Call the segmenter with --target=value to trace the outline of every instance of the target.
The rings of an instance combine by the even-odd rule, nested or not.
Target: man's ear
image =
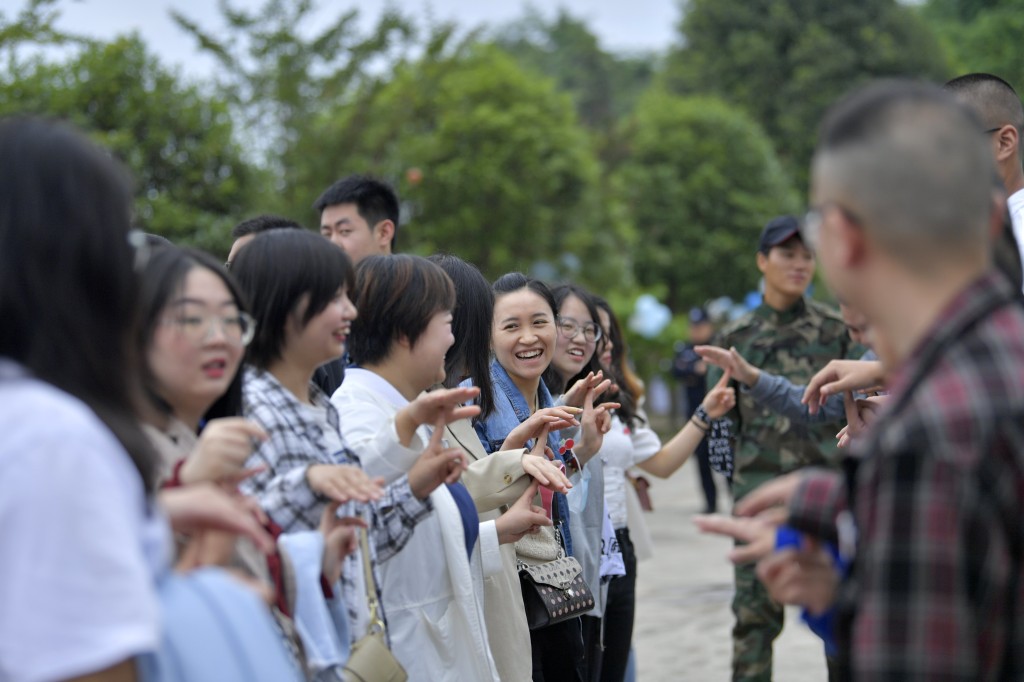
[[[998,150],[996,155],[997,161],[1003,161],[1009,158],[1017,152],[1019,143],[1019,133],[1015,126],[1007,124],[1003,126],[997,133]]]
[[[759,250],[756,255],[756,260],[757,266],[760,272],[764,274],[766,270],[768,262],[768,255]]]
[[[391,244],[395,234],[395,224],[389,219],[382,220],[374,227],[375,239],[382,252],[391,253]]]

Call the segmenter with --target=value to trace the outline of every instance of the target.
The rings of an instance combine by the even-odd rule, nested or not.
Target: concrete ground
[[[730,680],[731,667],[731,629],[733,622],[730,606],[733,590],[732,566],[725,557],[732,541],[699,533],[690,520],[704,507],[695,462],[691,460],[669,480],[653,479],[650,491],[655,511],[645,514],[654,545],[654,556],[638,566],[637,611],[634,640],[638,663],[638,681],[643,682],[681,681],[714,682]],[[827,676],[821,642],[801,623],[796,609],[787,610],[785,630],[775,644],[774,679],[778,682],[824,682]],[[720,480],[719,511],[728,513],[731,503],[724,482]]]

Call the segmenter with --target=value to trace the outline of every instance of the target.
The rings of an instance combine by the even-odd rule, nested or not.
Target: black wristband
[[[693,418],[710,426],[712,421],[703,405],[699,405],[694,412]]]

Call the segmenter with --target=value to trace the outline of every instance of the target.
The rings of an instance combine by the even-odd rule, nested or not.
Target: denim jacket
[[[496,360],[492,360],[490,372],[494,387],[494,402],[495,408],[491,415],[475,424],[476,431],[486,452],[490,454],[501,450],[505,439],[511,431],[528,418],[531,413],[526,400],[502,366]],[[555,493],[553,503],[556,507],[559,519],[558,528],[561,534],[567,556],[573,556],[572,540],[569,528],[569,509],[565,494]],[[538,409],[553,407],[553,401],[549,391],[541,379],[538,390]],[[559,452],[559,432],[551,432],[548,437],[548,445],[559,461],[563,461]]]

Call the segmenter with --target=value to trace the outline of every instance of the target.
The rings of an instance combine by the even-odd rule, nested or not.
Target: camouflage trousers
[[[771,599],[762,583],[756,577],[754,564],[735,566],[735,593],[732,604],[735,623],[733,630],[733,682],[770,682],[772,678],[772,649],[774,641],[782,631],[784,620],[784,608]]]

